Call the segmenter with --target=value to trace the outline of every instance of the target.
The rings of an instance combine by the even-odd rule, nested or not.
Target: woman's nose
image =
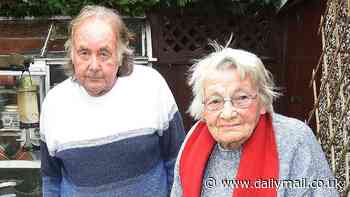
[[[231,119],[236,116],[237,116],[237,112],[234,106],[233,106],[231,101],[225,101],[221,114],[220,113],[221,118],[226,119]]]

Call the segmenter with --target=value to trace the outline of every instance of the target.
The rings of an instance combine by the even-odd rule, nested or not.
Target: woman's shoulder
[[[282,115],[277,113],[273,113],[272,118],[274,127],[283,127],[284,129],[291,130],[302,130],[301,133],[304,130],[311,130],[309,126],[304,122],[298,119]],[[299,131],[295,131],[297,132]]]
[[[289,144],[293,144],[297,146],[297,145],[306,141],[310,141],[314,142],[315,141],[315,137],[310,127],[302,121],[295,118],[285,116],[280,114],[275,113],[274,112],[272,116],[273,122],[273,126],[276,133],[277,140],[281,143],[284,141]]]
[[[310,129],[308,125],[305,124],[305,123],[298,119],[282,115],[283,114],[274,113],[272,114],[273,124],[274,126],[283,127],[287,129],[293,129],[291,130],[298,129]]]

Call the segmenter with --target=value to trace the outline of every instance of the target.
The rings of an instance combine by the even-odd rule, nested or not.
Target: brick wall
[[[14,20],[7,18],[2,18],[0,21],[0,55],[8,54],[12,53],[33,54],[40,54],[40,51],[44,44],[51,23],[53,23],[55,27],[48,46],[49,51],[63,51],[64,47],[64,43],[66,39],[68,19],[51,20],[45,19],[28,19]]]

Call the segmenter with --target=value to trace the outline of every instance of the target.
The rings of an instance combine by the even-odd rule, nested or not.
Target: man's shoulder
[[[125,84],[131,84],[136,85],[139,87],[144,87],[147,89],[157,87],[157,89],[160,88],[165,87],[166,82],[163,76],[155,69],[149,66],[139,65],[135,65],[132,74],[128,76],[120,78],[127,83],[123,83]]]
[[[54,98],[61,97],[65,95],[70,94],[70,92],[73,87],[75,82],[73,81],[71,77],[70,77],[56,85],[52,88],[49,91],[46,96],[48,98]]]
[[[133,74],[131,74],[135,77],[152,78],[157,78],[155,79],[163,78],[159,72],[155,69],[149,66],[139,65],[135,65],[134,68]]]

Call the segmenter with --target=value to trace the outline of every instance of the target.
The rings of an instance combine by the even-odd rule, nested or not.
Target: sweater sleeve
[[[61,164],[59,159],[51,155],[50,156],[49,150],[46,139],[48,121],[47,102],[47,97],[46,99],[43,103],[41,112],[40,117],[40,132],[41,138],[40,142],[41,160],[41,165],[42,185],[43,197],[59,197],[60,195],[61,175]]]
[[[173,173],[177,155],[184,137],[184,133],[183,129],[182,120],[179,112],[175,112],[173,119],[170,121],[168,129],[165,130],[160,138],[161,151],[167,173],[167,178],[168,192],[170,193],[171,188],[173,181],[174,174]]]
[[[183,192],[180,180],[179,167],[179,163],[180,153],[179,156],[176,162],[174,169],[174,179],[171,191],[171,193],[170,197],[181,197],[183,196]]]
[[[339,196],[336,186],[337,186],[337,182],[332,173],[327,162],[326,158],[320,145],[316,139],[311,129],[307,125],[303,124],[298,125],[296,129],[305,130],[305,137],[301,140],[295,153],[292,161],[291,172],[291,180],[301,180],[305,179],[306,183],[305,187],[295,188],[288,188],[286,196],[306,196],[315,197],[319,196],[328,197],[335,197]]]
[[[41,141],[41,164],[42,184],[43,196],[46,197],[59,197],[60,195],[61,174],[61,168],[59,160],[56,158],[51,156],[48,152],[47,146],[45,142]]]
[[[171,188],[173,181],[174,174],[173,173],[177,155],[184,139],[185,134],[184,129],[182,118],[170,89],[167,84],[163,77],[157,72],[158,86],[158,95],[157,97],[159,102],[158,106],[160,107],[160,132],[159,130],[161,155],[164,161],[165,169],[166,167],[167,178],[168,192],[170,193]]]
[[[181,146],[180,150],[177,157],[174,169],[174,180],[172,185],[170,197],[181,197],[183,196],[183,192],[180,177],[180,161],[183,149],[188,139],[191,135],[196,127],[198,125],[199,121],[198,122],[194,124],[188,133],[187,133],[183,143]]]

